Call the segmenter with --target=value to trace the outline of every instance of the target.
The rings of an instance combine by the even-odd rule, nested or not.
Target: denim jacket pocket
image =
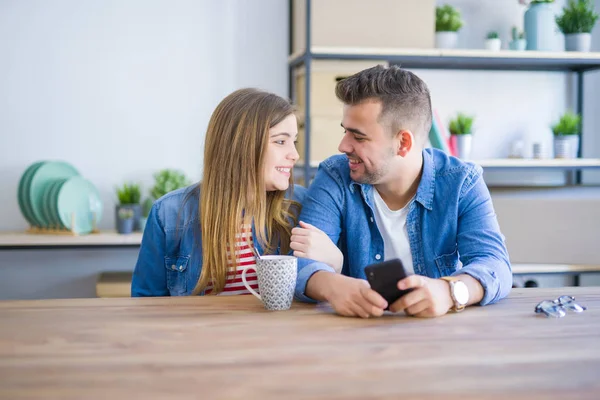
[[[181,296],[186,294],[187,290],[186,272],[190,257],[188,256],[178,256],[176,257],[165,257],[165,267],[167,271],[167,287],[172,297],[173,296]]]
[[[440,274],[440,277],[452,275],[458,269],[459,265],[459,260],[458,249],[455,249],[453,253],[445,254],[435,258],[435,263]]]

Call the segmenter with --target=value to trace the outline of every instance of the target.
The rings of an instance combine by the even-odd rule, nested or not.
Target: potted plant
[[[133,213],[133,229],[137,231],[140,229],[139,223],[141,215],[141,207],[140,203],[141,197],[141,192],[139,184],[129,183],[125,183],[121,188],[117,188],[117,195],[119,203],[116,207],[116,219],[119,220],[118,216],[120,209],[131,209]]]
[[[591,32],[599,16],[595,11],[594,6],[591,0],[569,0],[567,7],[563,8],[563,14],[556,17],[556,23],[561,31],[565,36],[565,49],[568,51],[576,51],[589,52],[591,47]]]
[[[150,192],[152,199],[156,200],[168,193],[177,189],[188,186],[190,183],[182,172],[170,169],[164,169],[154,174],[155,183]]]
[[[551,127],[554,135],[554,152],[555,158],[577,158],[579,147],[579,136],[581,129],[581,115],[568,111],[563,114],[558,122]]]
[[[498,33],[496,31],[492,31],[487,34],[487,38],[485,42],[485,46],[487,50],[495,51],[499,51],[501,48],[501,40],[499,37]]]
[[[448,49],[457,48],[458,32],[463,25],[463,23],[460,12],[450,5],[436,6],[436,34],[435,39],[437,48]]]
[[[554,19],[555,15],[552,4],[555,0],[518,0],[522,4],[530,4],[524,16],[524,28],[527,39],[526,50],[552,51],[554,43],[555,25]]]
[[[153,205],[153,202],[151,198],[146,198],[142,204],[142,211],[140,221],[140,231],[144,231],[149,214]]]
[[[526,49],[526,43],[525,34],[523,31],[519,31],[517,27],[515,26],[514,26],[511,31],[511,36],[512,40],[509,44],[509,48],[512,50],[517,50],[522,51]]]
[[[120,234],[129,234],[133,232],[134,224],[134,211],[130,208],[119,208],[117,214],[117,232]]]
[[[465,114],[459,112],[455,118],[450,121],[449,128],[451,135],[453,135],[456,141],[457,157],[464,159],[468,159],[470,156],[472,145],[472,127],[474,118]]]

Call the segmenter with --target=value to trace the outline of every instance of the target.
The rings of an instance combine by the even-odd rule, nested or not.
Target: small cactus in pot
[[[509,43],[509,47],[511,50],[515,50],[522,51],[526,49],[526,46],[527,42],[525,38],[525,34],[523,31],[519,31],[517,27],[515,26],[514,25],[511,31],[511,42]]]

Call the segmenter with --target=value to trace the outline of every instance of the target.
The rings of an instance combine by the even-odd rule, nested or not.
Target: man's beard
[[[379,183],[382,178],[387,174],[390,168],[389,165],[394,153],[391,148],[387,156],[383,161],[381,165],[375,170],[369,171],[362,160],[355,156],[351,156],[351,158],[359,160],[363,163],[364,173],[357,179],[353,179],[357,182],[361,184],[368,184],[373,185]]]

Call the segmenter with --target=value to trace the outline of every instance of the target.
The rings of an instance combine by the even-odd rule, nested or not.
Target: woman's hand
[[[307,258],[328,264],[338,273],[340,273],[343,265],[343,255],[336,245],[330,239],[324,232],[314,226],[301,221],[299,223],[300,227],[296,227],[292,229],[292,233],[290,246],[294,251],[294,256],[298,257]]]

